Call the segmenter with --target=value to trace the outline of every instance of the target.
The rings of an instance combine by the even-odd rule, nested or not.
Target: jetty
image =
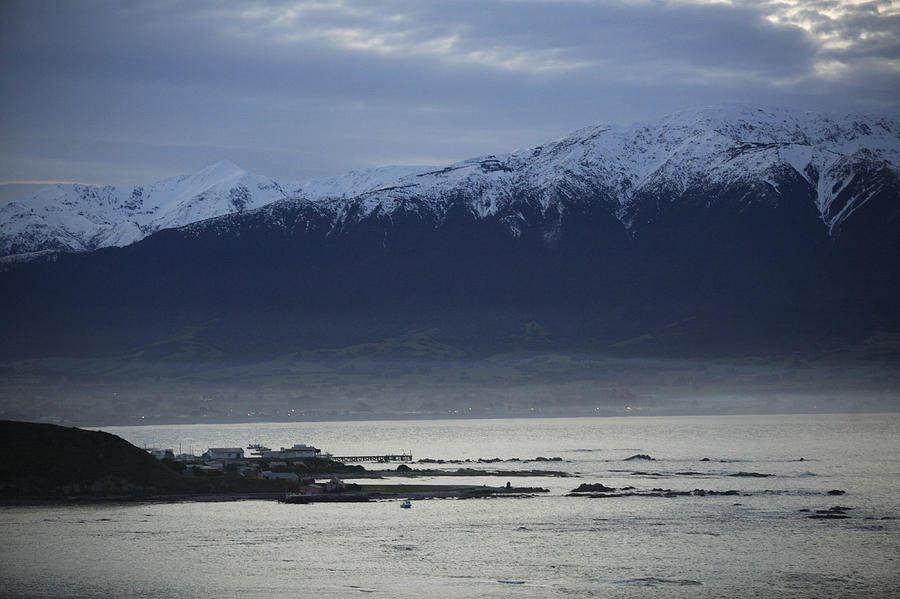
[[[399,454],[369,455],[334,456],[328,456],[332,460],[342,462],[377,462],[381,463],[396,462],[411,462],[413,458],[412,453],[403,453]]]
[[[284,448],[274,451],[258,443],[250,443],[247,448],[256,451],[247,458],[252,460],[265,459],[275,459],[289,461],[301,460],[311,458],[319,458],[346,463],[351,462],[376,462],[380,463],[399,462],[411,462],[413,458],[412,453],[369,455],[356,455],[336,456],[310,445],[302,444],[296,444],[289,448]]]

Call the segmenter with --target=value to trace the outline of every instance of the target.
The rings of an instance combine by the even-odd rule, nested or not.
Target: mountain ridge
[[[561,199],[578,196],[602,207],[634,236],[653,214],[644,198],[677,195],[737,182],[767,185],[778,194],[778,180],[787,175],[799,177],[814,191],[816,207],[831,236],[863,204],[880,189],[854,185],[855,176],[862,168],[877,172],[885,186],[896,180],[900,166],[900,124],[888,118],[857,115],[836,116],[792,110],[739,105],[688,110],[627,127],[604,125],[582,128],[567,136],[529,149],[468,159],[441,167],[378,167],[324,179],[283,183],[246,171],[225,160],[191,175],[172,178],[146,186],[93,188],[81,185],[54,185],[28,198],[0,206],[0,252],[5,256],[53,251],[79,252],[128,245],[162,230],[189,226],[216,218],[260,209],[277,202],[305,203],[330,216],[334,230],[350,219],[363,219],[377,213],[389,215],[413,201],[441,221],[450,199],[459,192],[469,195],[468,210],[479,218],[497,215],[525,194],[540,213],[559,209]],[[513,236],[522,228],[522,217],[514,211],[501,217]]]
[[[232,360],[248,356],[303,354],[400,338],[418,330],[439,330],[434,342],[456,348],[460,355],[480,358],[513,349],[705,356],[753,351],[785,354],[819,346],[842,347],[900,328],[900,174],[900,125],[878,117],[830,117],[797,111],[741,106],[684,111],[646,125],[590,127],[531,149],[474,158],[441,167],[386,167],[295,186],[252,175],[230,163],[218,163],[195,175],[148,186],[128,209],[134,189],[89,196],[112,214],[144,213],[148,234],[133,243],[78,252],[43,249],[48,259],[7,266],[0,274],[0,322],[9,340],[1,354],[9,359],[58,355],[128,355],[203,322],[205,355]],[[161,226],[200,214],[207,217],[169,229]],[[521,336],[532,321],[548,335]]]

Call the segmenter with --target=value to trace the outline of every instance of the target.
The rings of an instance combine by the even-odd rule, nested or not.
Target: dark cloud
[[[426,2],[406,0],[311,2],[80,2],[7,2],[0,4],[0,135],[0,179],[74,179],[117,182],[140,181],[193,170],[225,157],[263,174],[297,178],[338,173],[351,168],[390,163],[435,163],[539,143],[587,124],[648,118],[691,105],[744,101],[832,110],[897,110],[898,15],[890,3],[788,2],[542,1]]]

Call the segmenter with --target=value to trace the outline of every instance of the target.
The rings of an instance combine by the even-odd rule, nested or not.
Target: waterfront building
[[[289,448],[282,447],[280,450],[272,450],[264,449],[260,451],[261,457],[268,459],[272,459],[293,460],[318,457],[321,453],[320,449],[304,444],[296,444]]]
[[[243,448],[209,448],[206,453],[204,453],[202,457],[207,460],[239,460],[244,459]]]

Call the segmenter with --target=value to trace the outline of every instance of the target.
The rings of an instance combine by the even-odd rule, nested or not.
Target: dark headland
[[[57,425],[3,420],[0,424],[0,500],[88,498],[140,498],[171,495],[202,495],[206,494],[284,492],[284,486],[278,481],[242,479],[234,477],[192,478],[180,474],[143,450],[112,434]]]
[[[146,451],[113,434],[49,424],[0,420],[0,503],[19,503],[37,501],[151,500],[184,500],[279,499],[298,490],[298,482],[289,480],[269,480],[228,474],[198,477],[183,475],[184,465],[158,460]],[[357,494],[380,500],[407,496],[414,491],[417,497],[481,497],[496,494],[535,492],[539,489],[510,487],[479,487],[476,494],[468,486],[424,485],[348,485],[346,501]],[[361,467],[317,459],[316,472],[309,472],[314,478],[338,474],[378,476],[383,473],[368,473]],[[404,476],[400,471],[391,475]]]

